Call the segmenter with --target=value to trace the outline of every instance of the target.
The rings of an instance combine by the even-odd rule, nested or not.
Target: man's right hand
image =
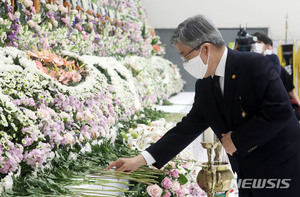
[[[114,170],[124,172],[131,172],[136,170],[140,167],[147,164],[146,161],[142,155],[140,155],[130,158],[120,158],[117,160],[111,163],[106,169],[107,170],[109,170],[113,168],[113,167],[117,168]]]

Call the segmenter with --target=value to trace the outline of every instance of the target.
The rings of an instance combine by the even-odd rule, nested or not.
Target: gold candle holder
[[[233,179],[234,179],[233,174],[230,170],[229,168],[229,164],[225,162],[221,162],[220,159],[221,155],[222,145],[219,140],[215,142],[211,143],[212,142],[201,142],[202,147],[207,150],[208,162],[203,163],[201,164],[202,168],[198,174],[197,178],[197,182],[200,187],[201,188],[207,193],[208,197],[214,197],[217,192],[221,192],[225,193],[225,196],[228,197],[229,195]],[[214,162],[212,158],[213,149],[216,157]]]

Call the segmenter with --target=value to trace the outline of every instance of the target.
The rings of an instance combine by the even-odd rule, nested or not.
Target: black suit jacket
[[[277,72],[269,59],[257,53],[239,52],[228,49],[225,71],[224,98],[224,116],[220,111],[215,100],[211,85],[212,77],[197,80],[193,107],[186,117],[172,129],[165,134],[159,141],[148,148],[147,151],[155,158],[156,162],[154,166],[160,168],[186,147],[206,129],[210,126],[216,134],[218,138],[222,139],[222,133],[233,131],[231,137],[238,151],[232,156],[229,155],[230,162],[233,170],[237,172],[240,177],[255,177],[259,176],[266,178],[274,175],[272,169],[293,157],[298,154],[300,146],[300,131],[299,124],[294,115],[286,92]],[[242,115],[243,112],[247,114],[244,118]]]

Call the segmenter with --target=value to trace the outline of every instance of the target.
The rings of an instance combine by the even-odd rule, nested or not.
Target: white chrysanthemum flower
[[[12,189],[13,185],[13,178],[12,180],[13,173],[11,172],[1,180],[2,184],[3,187],[5,191],[10,190]]]

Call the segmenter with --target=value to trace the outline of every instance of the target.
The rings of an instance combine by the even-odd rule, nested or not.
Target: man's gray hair
[[[223,38],[220,32],[208,18],[202,15],[197,15],[187,19],[180,24],[179,24],[177,28],[174,32],[171,38],[171,44],[175,45],[178,41],[179,42],[184,45],[194,48],[198,47],[201,43],[205,42],[209,42],[218,47],[222,47],[225,43]]]

